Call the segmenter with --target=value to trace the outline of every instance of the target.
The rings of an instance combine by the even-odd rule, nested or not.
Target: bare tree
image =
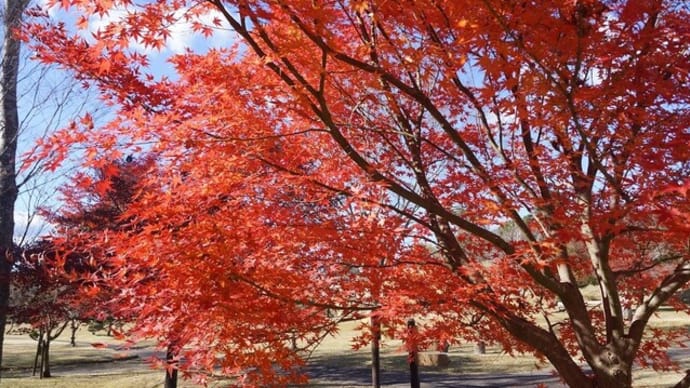
[[[17,141],[19,130],[19,120],[17,98],[17,87],[21,42],[14,36],[13,31],[20,23],[22,14],[28,3],[28,0],[6,0],[2,12],[3,34],[3,44],[0,62],[2,77],[0,84],[1,113],[0,118],[0,369],[2,365],[2,353],[8,308],[10,288],[10,274],[14,258],[14,209],[18,191],[16,179],[16,159]]]
[[[26,160],[22,156],[30,152],[33,148],[36,140],[47,137],[53,131],[80,114],[84,109],[88,101],[93,101],[92,91],[84,88],[73,78],[68,76],[54,67],[31,60],[31,53],[27,52],[20,62],[18,99],[20,120],[17,164],[21,164]],[[73,170],[68,164],[55,171],[46,172],[44,163],[38,161],[17,172],[16,179],[18,194],[15,204],[15,225],[14,236],[15,244],[22,247],[34,242],[50,230],[37,209],[49,207],[50,201],[54,199],[57,188]],[[98,117],[100,110],[96,107],[90,105],[90,110]]]
[[[0,117],[0,378],[1,374],[4,337],[10,294],[11,273],[17,248],[35,239],[44,231],[37,210],[53,197],[57,186],[64,176],[69,173],[69,165],[57,173],[45,174],[44,164],[36,163],[18,172],[18,167],[21,163],[21,155],[30,149],[35,140],[46,136],[53,130],[65,124],[69,120],[77,116],[91,98],[89,90],[83,89],[76,80],[52,67],[32,60],[30,51],[21,49],[21,43],[13,32],[20,26],[23,13],[27,8],[30,0],[4,0],[0,15],[3,29],[1,33],[0,62],[2,77],[0,85],[1,110]]]

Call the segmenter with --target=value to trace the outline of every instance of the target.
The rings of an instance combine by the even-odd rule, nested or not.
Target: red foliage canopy
[[[660,342],[645,342],[643,335],[650,317],[690,280],[688,220],[690,29],[685,1],[509,1],[475,0],[394,2],[388,1],[153,1],[137,4],[127,1],[65,0],[56,4],[77,14],[71,25],[36,10],[24,33],[32,38],[39,57],[73,70],[76,76],[101,88],[104,100],[121,108],[117,118],[97,128],[87,116],[40,146],[44,156],[63,157],[74,143],[89,146],[84,166],[99,166],[125,152],[145,150],[157,156],[126,216],[133,228],[107,240],[114,266],[141,278],[121,276],[121,305],[138,313],[137,332],[180,347],[189,368],[221,365],[228,374],[256,367],[262,382],[283,382],[297,375],[279,373],[271,361],[288,370],[300,360],[287,344],[291,332],[310,345],[336,325],[320,312],[335,307],[350,315],[373,309],[391,326],[413,315],[426,315],[426,334],[487,339],[512,350],[537,352],[547,358],[570,386],[628,386],[634,360],[660,368],[670,367]],[[180,22],[203,36],[216,37],[222,27],[235,31],[222,48],[185,52],[169,58],[175,76],[168,78],[147,74],[149,49],[163,49]],[[601,307],[588,308],[579,287],[590,280],[601,289]],[[557,323],[553,309],[560,299],[568,317]],[[85,32],[97,16],[109,16],[92,35]],[[582,356],[596,377],[591,380],[576,362]],[[670,341],[678,338],[677,331],[659,333]],[[635,310],[631,320],[623,319],[626,306]]]

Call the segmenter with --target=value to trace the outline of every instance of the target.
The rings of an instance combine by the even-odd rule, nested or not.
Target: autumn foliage
[[[633,364],[662,369],[673,367],[664,350],[685,334],[670,329],[645,338],[648,321],[663,303],[674,303],[674,295],[690,281],[688,208],[690,61],[690,11],[684,1],[519,1],[467,0],[398,2],[388,1],[153,1],[149,2],[66,0],[53,5],[69,11],[69,17],[34,9],[24,30],[42,61],[58,63],[102,91],[103,101],[120,109],[111,122],[95,124],[88,114],[39,147],[40,155],[60,163],[76,145],[82,150],[84,168],[100,168],[130,152],[155,155],[120,220],[128,227],[104,231],[89,241],[108,254],[109,280],[119,290],[118,305],[138,316],[132,335],[153,337],[185,357],[178,367],[189,372],[219,368],[225,373],[245,376],[244,384],[279,383],[300,379],[300,353],[293,350],[290,341],[296,333],[299,347],[309,348],[336,327],[325,310],[341,310],[344,318],[377,314],[384,326],[403,329],[407,317],[422,317],[421,338],[463,338],[501,344],[507,351],[532,352],[548,360],[570,386],[630,386]],[[166,70],[148,68],[150,57],[165,48],[179,22],[217,45],[170,56]],[[586,305],[580,287],[589,281],[600,289],[600,306]],[[566,308],[566,319],[554,316],[557,301]],[[108,194],[108,185],[95,186],[98,193]],[[633,309],[631,320],[622,312]]]
[[[109,296],[94,291],[93,282],[89,280],[97,271],[88,256],[73,252],[62,251],[64,245],[48,240],[40,240],[24,248],[13,266],[12,293],[9,309],[9,315],[12,323],[18,325],[17,332],[29,334],[37,343],[37,350],[34,362],[34,376],[38,372],[40,377],[51,377],[50,366],[50,348],[52,341],[59,337],[71,323],[73,347],[76,343],[74,335],[79,322],[95,319],[105,310],[102,304]]]

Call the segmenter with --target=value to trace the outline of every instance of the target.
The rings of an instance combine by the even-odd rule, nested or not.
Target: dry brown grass
[[[79,346],[75,348],[69,346],[66,334],[54,343],[50,352],[55,378],[41,380],[30,376],[36,343],[27,336],[6,335],[5,356],[7,370],[3,375],[1,386],[24,388],[60,387],[73,388],[101,387],[106,388],[162,387],[163,372],[150,370],[143,362],[128,361],[124,370],[109,368],[118,362],[115,358],[126,356],[127,352],[115,349],[119,342],[103,335],[93,335],[82,329],[78,335]],[[538,364],[535,358],[527,355],[511,356],[494,347],[488,346],[484,355],[475,354],[473,344],[465,343],[450,350],[451,366],[443,372],[451,374],[483,374],[533,371],[547,366]],[[355,351],[350,348],[357,323],[349,322],[341,325],[338,336],[326,338],[312,356],[314,361],[333,363],[345,367],[351,366],[364,367],[370,365],[370,349]],[[665,387],[673,385],[682,377],[683,373],[656,373],[652,371],[635,371],[635,387]],[[406,355],[398,341],[386,341],[381,352],[383,370],[404,370],[406,366]],[[690,325],[690,318],[685,314],[662,310],[650,323],[656,327],[677,327]],[[111,345],[106,349],[97,349],[90,346],[91,342],[101,342]],[[180,381],[180,388],[199,387],[193,383]],[[690,368],[690,360],[681,361],[681,370]],[[83,372],[73,374],[67,371],[80,366]],[[216,382],[214,386],[223,386],[222,382]],[[84,367],[90,372],[83,374]]]
[[[94,335],[82,328],[78,332],[77,338],[78,346],[72,347],[69,343],[69,333],[65,332],[57,339],[51,342],[51,365],[59,365],[76,364],[86,362],[104,362],[111,361],[122,353],[114,348],[121,343],[106,335]],[[19,371],[32,368],[36,352],[36,341],[31,339],[28,335],[6,334],[5,336],[3,365],[8,371],[2,375],[12,375],[14,371]],[[102,343],[111,344],[109,348],[99,349],[91,346],[92,343]]]

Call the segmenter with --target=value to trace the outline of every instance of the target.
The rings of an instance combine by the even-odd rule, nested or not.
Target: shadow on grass
[[[50,366],[53,371],[53,377],[59,377],[60,374],[65,373],[69,374],[72,369],[81,369],[84,365],[105,364],[115,364],[128,362],[141,359],[138,355],[131,355],[131,356],[99,358],[98,357],[92,358],[77,359],[59,360],[51,361]],[[29,376],[33,375],[33,366],[15,366],[11,367],[2,367],[2,376],[9,378],[17,378]],[[59,373],[56,375],[54,372],[56,369]]]
[[[371,364],[371,355],[367,352],[363,351],[344,354],[320,354],[312,357],[306,368],[311,381],[309,387],[359,386],[371,386],[372,379]],[[407,354],[382,354],[380,359],[381,365],[380,376],[382,384],[386,385],[397,384],[410,384],[410,375]],[[443,369],[420,366],[420,377],[422,381],[432,382],[438,380],[446,379],[448,375],[454,375],[459,374],[459,365],[472,360],[455,354],[451,359],[451,367]]]
[[[365,351],[353,352],[344,353],[323,353],[313,356],[310,360],[306,368],[311,381],[309,385],[315,387],[324,386],[371,386],[371,357],[370,353]],[[404,362],[403,357],[396,357],[402,359],[398,362],[391,357],[382,355],[381,360],[381,380],[388,384],[402,382],[406,380],[401,380],[401,376],[405,371],[405,369],[399,369],[397,365],[403,366]]]
[[[450,353],[451,364],[449,368],[420,367],[420,380],[423,386],[432,387],[489,387],[534,386],[543,382],[551,387],[562,387],[557,378],[550,373],[545,371],[510,373],[491,371],[482,372],[481,361],[474,357]],[[313,356],[306,368],[311,380],[307,387],[358,387],[371,386],[371,356],[367,351],[344,354],[320,354]],[[398,387],[409,386],[410,382],[409,366],[407,354],[381,354],[381,383],[385,386],[394,386]]]

